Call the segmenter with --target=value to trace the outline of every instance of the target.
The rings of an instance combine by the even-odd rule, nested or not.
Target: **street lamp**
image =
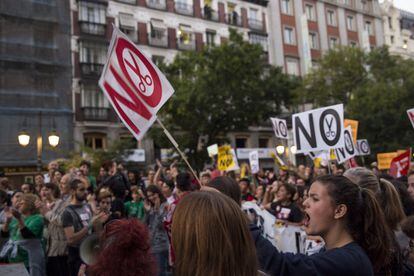
[[[19,133],[18,138],[19,144],[24,147],[25,147],[29,144],[30,140],[30,136],[29,135],[26,131],[23,131]]]
[[[280,145],[276,147],[276,150],[279,155],[282,155],[284,153],[285,149],[286,148],[282,145]]]
[[[41,160],[43,148],[43,143],[41,131],[42,131],[42,112],[39,112],[38,117],[38,133],[36,143],[37,141],[37,171],[41,173],[42,165],[42,160]],[[25,131],[23,131],[19,133],[18,138],[19,144],[24,147],[26,147],[30,142],[30,135]],[[60,138],[55,130],[52,130],[48,137],[48,141],[50,146],[52,147],[56,147],[59,143]]]
[[[57,135],[56,131],[52,131],[49,136],[48,139],[49,143],[52,147],[56,147],[58,145],[60,137]]]
[[[297,151],[297,147],[293,145],[293,146],[290,147],[290,152],[295,155]]]

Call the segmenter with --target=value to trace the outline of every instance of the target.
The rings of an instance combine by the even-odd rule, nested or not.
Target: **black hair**
[[[7,192],[1,189],[0,190],[0,204],[4,204],[4,203],[8,202],[8,196]]]
[[[166,200],[158,186],[152,184],[148,186],[145,193],[146,197],[148,197],[147,193],[150,192],[154,194],[158,194],[161,203],[165,202]]]
[[[381,207],[372,191],[358,186],[346,177],[342,176],[325,175],[314,180],[326,187],[329,195],[332,199],[333,204],[336,206],[343,204],[347,207],[346,220],[346,226],[349,233],[358,244],[365,250],[373,265],[375,272],[384,271],[389,271],[394,258],[393,251],[395,250],[394,235],[387,224]]]
[[[179,173],[176,178],[176,188],[183,192],[186,191],[191,191],[191,181],[190,174],[188,173]]]
[[[78,185],[83,183],[80,179],[76,178],[72,179],[69,183],[69,186],[71,190],[76,191],[78,187]]]
[[[242,178],[239,180],[239,184],[241,182],[246,182],[249,187],[250,183],[250,182],[248,178]]]
[[[86,160],[82,160],[79,166],[81,166],[86,165],[90,170],[91,166],[91,163],[90,162]]]
[[[173,180],[167,180],[163,182],[172,190],[175,188],[175,184]]]
[[[234,200],[238,205],[240,205],[241,197],[241,192],[239,187],[237,183],[233,178],[226,176],[220,176],[211,180],[207,185],[208,186],[216,189],[227,196]]]

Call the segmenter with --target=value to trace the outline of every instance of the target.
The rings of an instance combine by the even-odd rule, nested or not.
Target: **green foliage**
[[[206,145],[223,141],[227,132],[237,130],[246,130],[249,126],[261,124],[270,115],[274,115],[280,112],[282,105],[289,106],[290,92],[296,85],[296,81],[281,73],[281,69],[272,67],[265,63],[263,50],[260,46],[251,44],[243,40],[241,35],[230,29],[230,41],[217,47],[207,47],[200,52],[185,52],[177,55],[173,63],[166,66],[164,71],[176,91],[172,98],[167,103],[161,114],[162,119],[169,130],[173,132],[181,147],[188,150],[189,159],[200,169],[207,158]],[[204,147],[198,147],[200,137],[206,138]],[[158,138],[160,133],[153,135],[158,143],[162,143]]]
[[[105,150],[101,149],[95,150],[91,148],[87,147],[82,147],[81,153],[77,152],[73,152],[69,153],[69,157],[66,159],[61,159],[57,160],[60,166],[64,171],[68,171],[70,168],[79,167],[82,160],[87,160],[91,162],[91,171],[92,175],[98,175],[100,167],[104,162],[110,160],[121,161],[123,157],[124,157],[130,154],[130,150],[135,147],[132,140],[117,140],[109,145],[108,149]]]
[[[322,58],[319,68],[305,78],[304,82],[296,92],[296,103],[310,102],[317,106],[324,106],[337,103],[345,103],[345,118],[359,120],[358,138],[368,138],[373,153],[393,151],[409,147],[414,138],[414,133],[405,110],[414,107],[414,60],[405,60],[399,57],[390,55],[386,46],[374,50],[368,54],[359,49],[353,48],[339,48],[330,52]]]

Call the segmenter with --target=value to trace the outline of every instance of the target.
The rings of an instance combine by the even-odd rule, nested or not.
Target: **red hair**
[[[156,275],[156,266],[154,258],[151,252],[149,237],[149,233],[146,226],[137,219],[123,219],[109,222],[106,226],[100,237],[101,245],[101,250],[97,258],[96,263],[88,268],[88,275],[110,276],[115,275],[131,276],[140,275]]]

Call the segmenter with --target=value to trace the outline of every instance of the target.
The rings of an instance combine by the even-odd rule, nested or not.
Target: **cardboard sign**
[[[357,147],[357,155],[360,156],[370,155],[371,154],[370,149],[370,147],[367,139],[359,139],[361,140],[357,140],[356,149]]]
[[[344,133],[345,143],[344,147],[340,147],[335,149],[335,152],[336,158],[339,164],[341,164],[355,156],[357,153],[356,147],[353,140],[352,135],[352,129],[349,125],[348,127],[344,129]]]
[[[407,113],[413,127],[414,127],[414,108],[407,110]]]
[[[120,118],[136,139],[141,140],[145,133],[154,122],[158,111],[174,92],[174,89],[166,78],[150,59],[145,56],[131,40],[118,29],[115,26],[108,52],[108,58],[99,81],[99,85]]]
[[[226,170],[227,171],[233,171],[238,170],[240,169],[236,155],[235,151],[233,150],[235,149],[231,149],[230,151],[232,156],[233,161],[233,165],[229,166]]]
[[[405,177],[408,173],[410,166],[411,153],[411,149],[408,150],[404,152],[405,153],[400,154],[391,161],[390,170],[390,175],[396,178],[398,178],[405,175]]]
[[[315,109],[310,111],[294,114],[292,118],[293,126],[294,143],[297,149],[297,153],[304,153],[325,150],[332,148],[344,147],[344,128],[343,107],[342,103],[337,105]]]
[[[377,155],[378,169],[381,170],[385,170],[390,168],[391,163],[393,159],[399,155],[397,152],[390,152],[388,153],[378,153]]]
[[[216,144],[215,144],[208,146],[207,149],[209,157],[212,157],[218,154],[218,145]]]
[[[274,132],[277,138],[284,139],[288,139],[288,130],[286,120],[282,119],[274,118],[270,118],[272,122]]]
[[[349,126],[351,126],[352,130],[352,133],[353,141],[357,141],[357,135],[359,122],[355,120],[347,119],[345,119],[344,122],[344,126],[345,128]]]
[[[259,155],[257,151],[251,151],[249,155],[249,161],[252,175],[258,173],[260,169],[259,168]]]
[[[221,171],[225,171],[234,166],[235,164],[233,157],[232,150],[230,146],[229,145],[225,145],[218,148],[218,169]]]

